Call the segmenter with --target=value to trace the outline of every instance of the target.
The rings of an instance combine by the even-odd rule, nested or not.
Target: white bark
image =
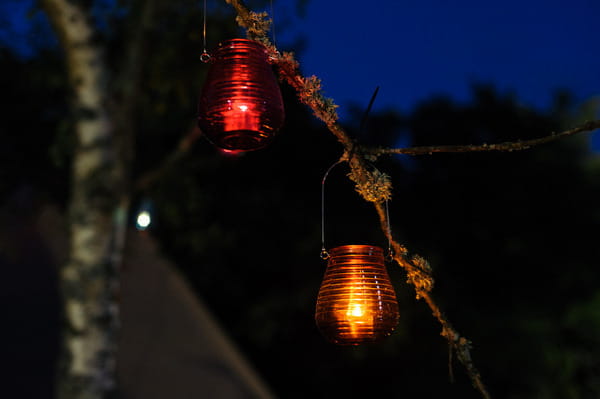
[[[72,92],[77,142],[72,164],[72,190],[70,204],[70,230],[71,238],[69,258],[61,273],[61,287],[64,303],[65,319],[62,374],[59,383],[59,399],[97,399],[110,397],[116,388],[115,374],[116,338],[118,311],[116,292],[118,285],[118,269],[123,245],[120,241],[125,221],[127,198],[124,181],[125,170],[114,133],[115,127],[108,108],[107,70],[101,50],[94,42],[94,29],[85,11],[74,2],[67,0],[43,0],[43,5],[61,41],[65,54]]]

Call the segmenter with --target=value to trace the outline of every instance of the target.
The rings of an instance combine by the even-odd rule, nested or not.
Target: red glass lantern
[[[271,142],[274,136],[284,123],[284,108],[279,86],[270,64],[267,48],[256,41],[245,39],[234,39],[221,43],[210,59],[211,65],[200,97],[198,109],[198,125],[210,141],[220,148],[231,151],[248,151],[262,148]]]
[[[391,283],[384,264],[384,251],[379,247],[367,245],[346,245],[337,247],[329,251],[329,260],[323,281],[318,296],[316,308],[316,324],[323,335],[331,342],[342,345],[356,345],[369,342],[374,342],[391,334],[399,321],[399,311],[395,292]]]

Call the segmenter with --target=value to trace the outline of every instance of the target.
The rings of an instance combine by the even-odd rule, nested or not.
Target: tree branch
[[[202,134],[201,130],[194,124],[189,130],[180,140],[176,148],[159,163],[159,166],[147,172],[137,179],[135,183],[135,190],[139,191],[143,191],[147,189],[166,174],[172,166],[182,159],[189,151],[194,143]]]
[[[381,229],[386,233],[391,242],[394,253],[393,256],[395,261],[407,272],[407,280],[415,289],[417,299],[422,298],[427,304],[432,312],[432,314],[442,326],[442,330],[441,335],[446,338],[450,347],[456,354],[459,360],[464,367],[474,387],[479,391],[483,398],[490,399],[491,397],[484,384],[480,374],[473,362],[470,354],[471,342],[457,332],[431,296],[431,291],[434,285],[434,280],[432,276],[432,270],[428,262],[417,254],[409,258],[407,249],[396,241],[391,236],[387,227],[389,223],[387,219],[387,213],[382,201],[374,204],[380,220]]]
[[[495,144],[470,145],[425,146],[406,148],[363,148],[361,149],[365,155],[371,156],[376,158],[382,155],[393,154],[418,155],[437,153],[456,153],[473,152],[496,151],[517,151],[524,150],[583,132],[589,132],[600,128],[600,120],[588,121],[577,127],[558,133],[552,133],[551,135],[540,138],[522,141],[512,142],[506,142]]]

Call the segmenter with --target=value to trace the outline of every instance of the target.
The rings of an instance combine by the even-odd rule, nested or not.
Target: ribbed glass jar
[[[248,151],[262,148],[271,142],[274,136],[283,124],[284,118],[283,102],[278,82],[273,72],[266,47],[256,41],[245,39],[233,39],[221,43],[210,59],[211,64],[200,96],[198,110],[198,125],[209,140],[218,147],[232,151]]]
[[[315,318],[318,328],[327,339],[334,343],[342,345],[356,345],[368,342],[374,342],[391,334],[398,322],[399,314],[397,298],[384,264],[384,253],[380,247],[365,245],[346,245],[334,248],[328,252],[330,256],[324,278],[318,295]]]

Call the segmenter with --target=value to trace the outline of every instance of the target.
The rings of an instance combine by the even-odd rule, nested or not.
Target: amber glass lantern
[[[209,140],[218,147],[230,151],[248,151],[262,148],[269,144],[284,122],[284,111],[283,102],[279,86],[271,66],[267,49],[261,44],[255,41],[246,39],[233,39],[220,44],[210,59],[211,64],[200,96],[198,110],[198,125]]]
[[[345,345],[358,345],[364,343],[377,341],[391,334],[398,322],[399,313],[396,295],[384,264],[384,254],[382,248],[368,245],[345,245],[330,249],[327,269],[318,295],[315,318],[318,328],[327,339],[336,344]]]

